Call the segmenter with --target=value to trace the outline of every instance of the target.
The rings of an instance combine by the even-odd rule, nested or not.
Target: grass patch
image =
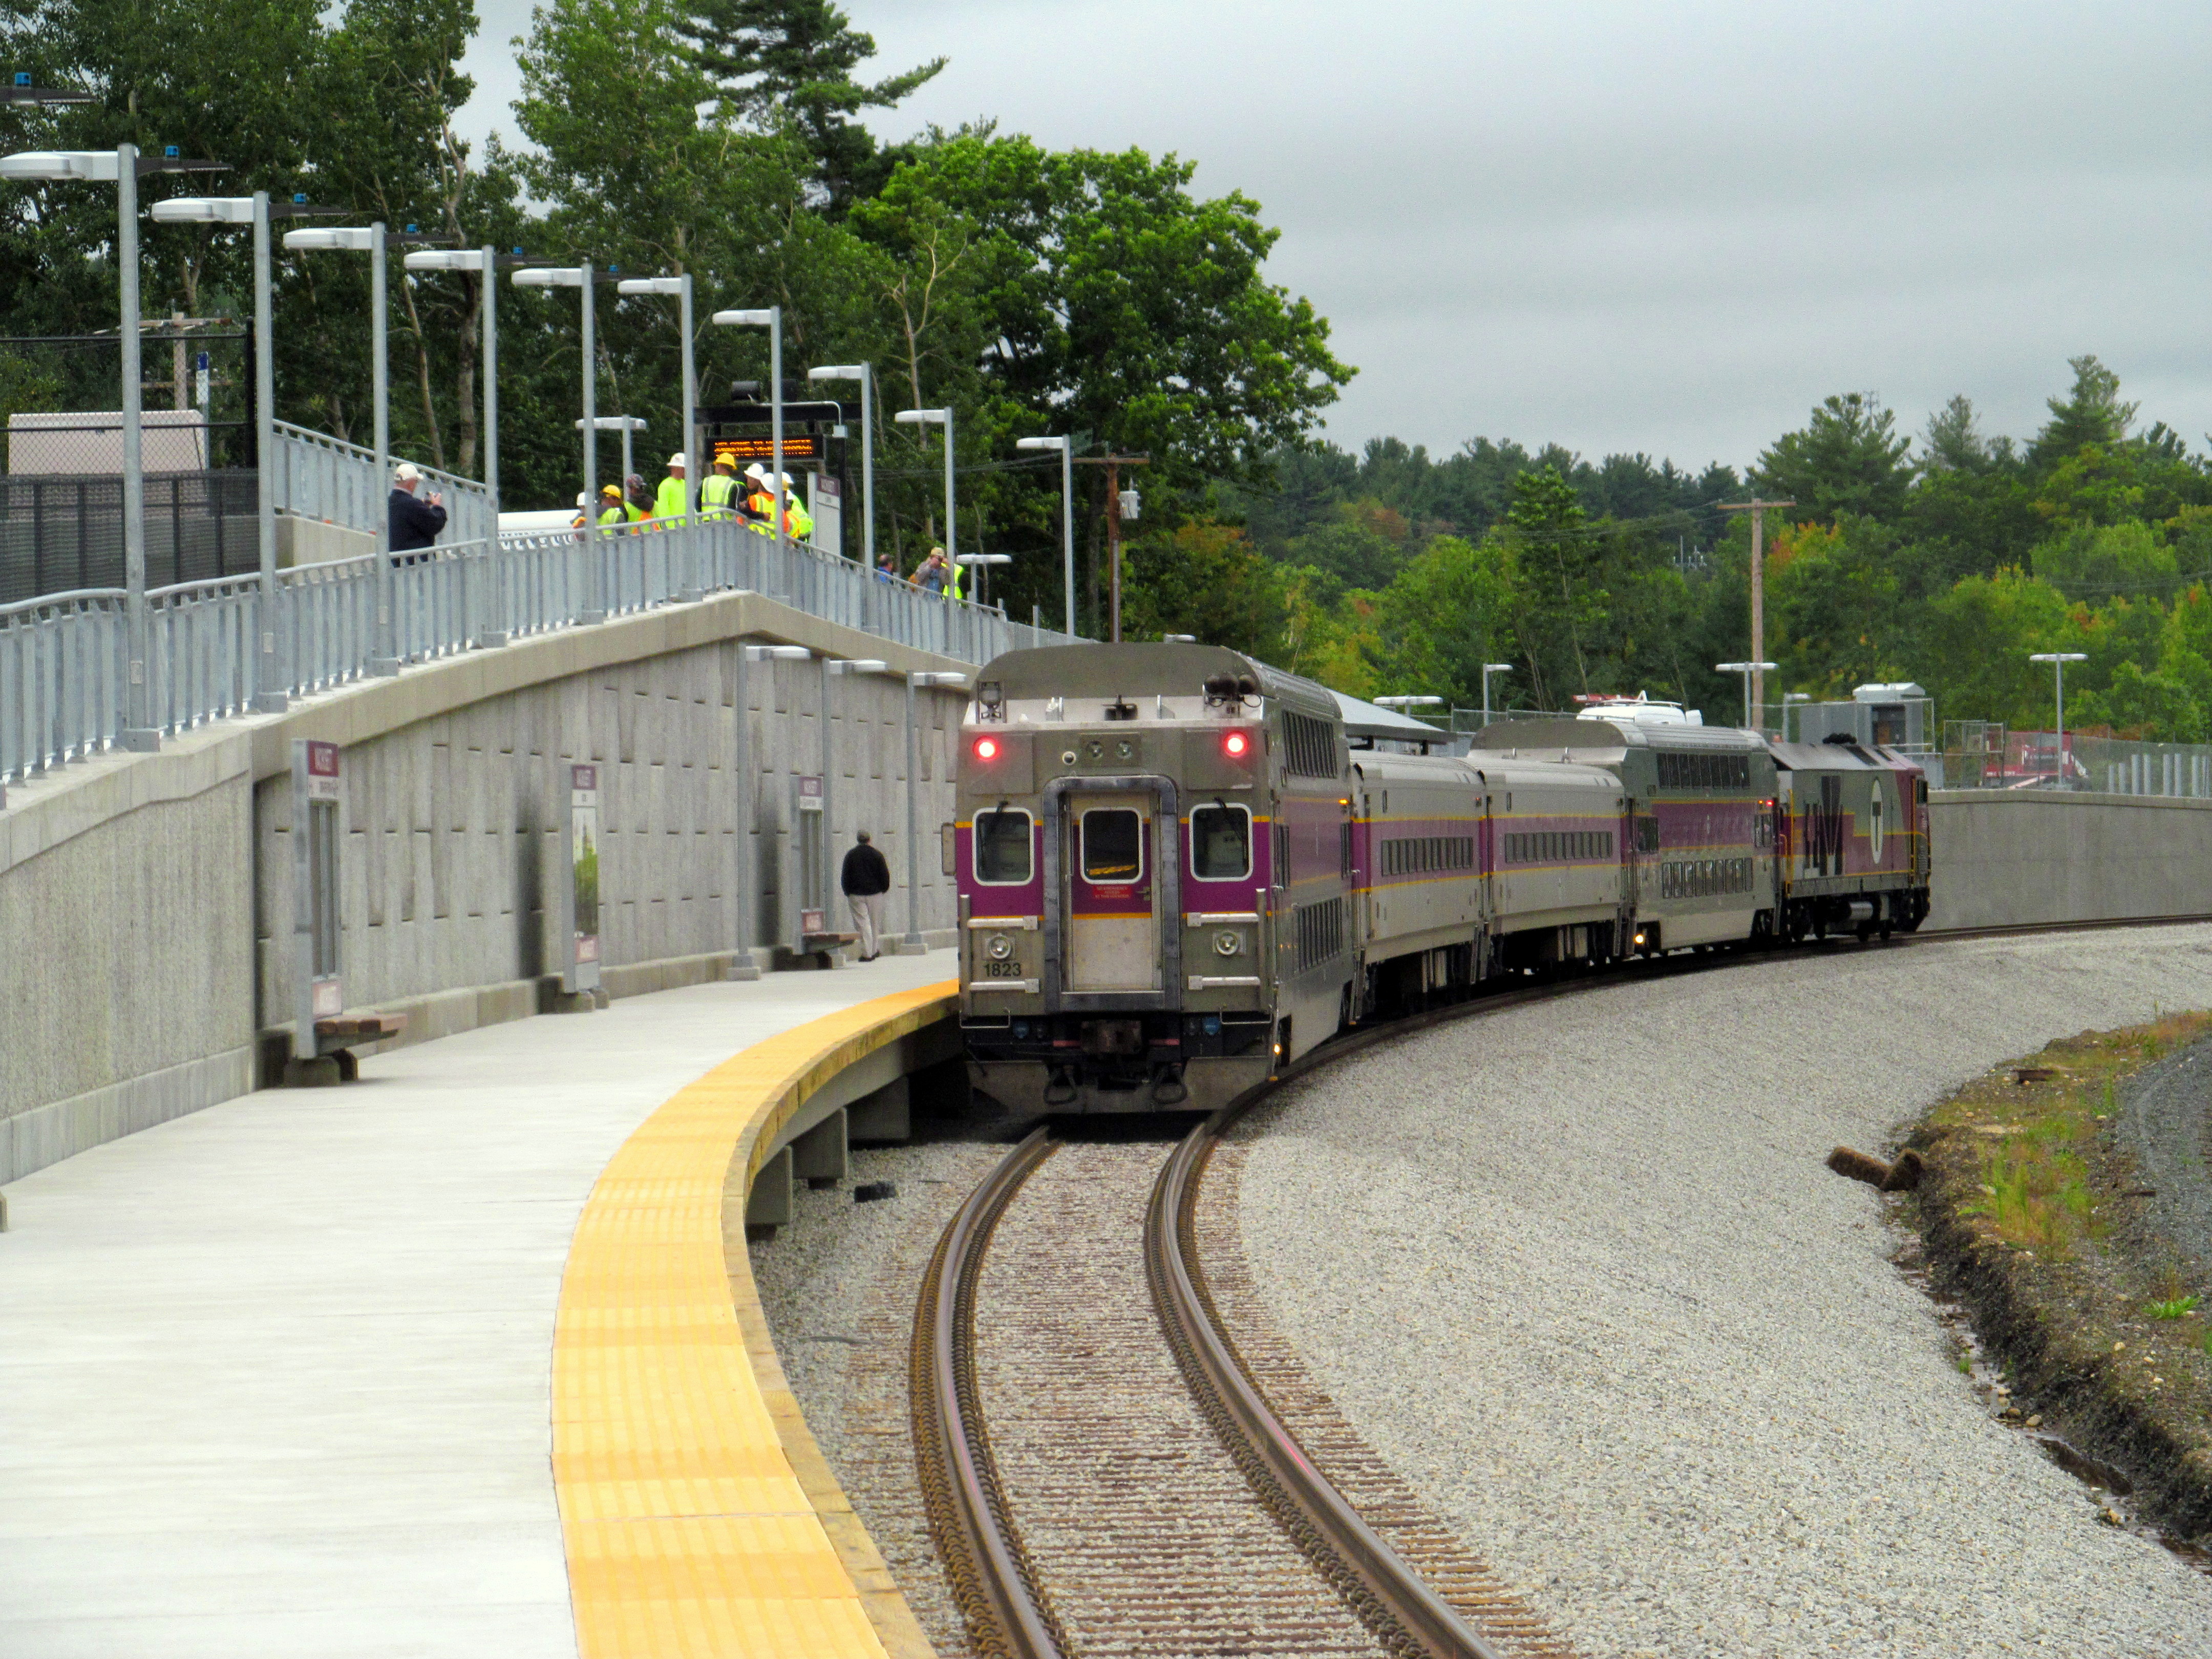
[[[1981,1146],[1979,1193],[1960,1212],[1979,1217],[2001,1241],[2048,1260],[2067,1261],[2083,1245],[2104,1238],[2108,1229],[2092,1186],[2090,1160],[2100,1123],[2115,1113],[2117,1079],[2212,1032],[2212,1013],[2166,1014],[2149,1025],[2061,1040],[2021,1067],[2002,1068],[1966,1089],[1932,1114],[1930,1124],[1972,1134]],[[2032,1072],[2028,1082],[2014,1081],[2016,1071]]]
[[[2197,1308],[2201,1300],[2200,1296],[2191,1294],[2149,1303],[2146,1310],[2152,1318],[2162,1320],[2179,1320]]]

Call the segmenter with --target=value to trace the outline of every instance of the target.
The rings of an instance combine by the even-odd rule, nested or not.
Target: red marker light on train
[[[1224,735],[1222,744],[1224,753],[1231,759],[1243,759],[1250,751],[1251,741],[1248,733],[1241,731],[1231,731]]]
[[[987,736],[978,738],[974,744],[974,753],[977,760],[987,763],[995,760],[1000,754],[1000,744],[997,738]]]

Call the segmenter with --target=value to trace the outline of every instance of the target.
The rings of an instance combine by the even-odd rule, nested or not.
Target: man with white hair
[[[398,563],[412,564],[423,562],[448,520],[440,492],[430,492],[426,501],[416,495],[422,477],[414,464],[402,462],[396,470],[388,507],[388,545]]]

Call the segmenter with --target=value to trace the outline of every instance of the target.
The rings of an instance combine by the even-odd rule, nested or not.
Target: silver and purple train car
[[[955,821],[945,827],[945,856],[959,904],[961,1018],[974,1086],[1012,1112],[1103,1113],[1217,1108],[1351,1024],[1448,999],[1510,974],[1704,946],[1768,942],[1839,927],[1912,927],[1927,909],[1923,789],[1900,757],[1784,751],[1748,732],[1684,726],[1655,729],[1583,719],[1494,726],[1464,758],[1393,751],[1386,736],[1410,723],[1221,647],[1167,643],[1067,646],[1006,653],[981,670],[961,732]]]

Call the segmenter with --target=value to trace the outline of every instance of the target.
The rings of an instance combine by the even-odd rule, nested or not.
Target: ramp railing
[[[395,647],[402,666],[733,590],[756,591],[813,616],[923,651],[978,665],[1006,650],[1071,641],[1071,636],[1011,620],[1000,611],[919,590],[802,544],[780,544],[731,518],[463,540],[392,557],[391,595]],[[250,711],[264,692],[310,695],[368,675],[378,651],[376,558],[364,556],[280,570],[273,604],[251,574],[179,584],[147,592],[149,709],[153,726],[168,735]],[[100,752],[116,744],[125,725],[129,594],[120,588],[88,588],[0,606],[0,787]]]

